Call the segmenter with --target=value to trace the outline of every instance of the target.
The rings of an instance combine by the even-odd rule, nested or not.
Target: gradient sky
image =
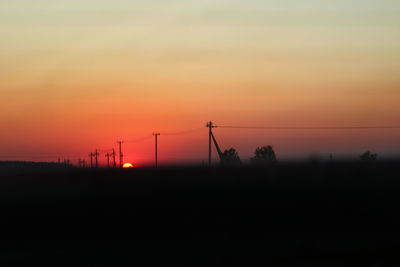
[[[400,125],[400,2],[396,0],[177,0],[112,0],[0,0],[0,126],[0,159],[39,160],[56,160],[58,156],[75,159],[86,156],[92,150],[116,147],[116,140],[134,140],[154,132],[176,132],[203,127],[208,120],[227,125],[303,126]],[[383,154],[400,154],[400,130],[378,130],[335,132],[297,131],[259,131],[216,129],[215,134],[223,148],[236,147],[243,158],[249,157],[257,146],[272,144],[280,157],[307,156],[314,153],[359,154],[368,149]],[[192,134],[160,137],[160,160],[164,162],[199,161],[207,158],[207,132],[205,128]],[[153,139],[125,145],[127,160],[143,165],[151,161],[153,156]]]

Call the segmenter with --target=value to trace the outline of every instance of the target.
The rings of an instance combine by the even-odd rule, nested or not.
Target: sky
[[[78,158],[87,158],[88,153],[97,149],[102,150],[101,163],[105,161],[104,152],[117,147],[116,140],[135,140],[151,136],[140,142],[127,142],[123,145],[126,160],[139,165],[151,165],[154,155],[153,132],[159,132],[159,156],[162,163],[199,162],[207,159],[207,130],[204,123],[211,120],[218,125],[294,126],[333,126],[400,125],[400,2],[395,0],[117,0],[0,0],[0,126],[0,159],[50,161],[68,157],[75,163]],[[257,146],[273,145],[278,156],[284,158],[318,155],[357,155],[368,149],[386,155],[400,155],[400,130],[326,131],[292,131],[236,130],[215,128],[215,135],[223,149],[235,147],[243,159],[249,158]],[[197,131],[180,135],[164,135],[193,129]]]

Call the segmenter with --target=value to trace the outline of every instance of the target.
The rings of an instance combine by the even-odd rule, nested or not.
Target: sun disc
[[[125,163],[124,165],[123,163],[123,168],[133,168],[133,165],[130,163]]]

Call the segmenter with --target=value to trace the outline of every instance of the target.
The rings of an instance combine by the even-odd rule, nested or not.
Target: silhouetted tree
[[[369,151],[365,152],[360,156],[361,161],[366,162],[373,162],[377,160],[377,155],[376,153],[372,153]]]
[[[234,148],[230,148],[230,149],[224,151],[222,155],[223,155],[221,164],[222,163],[224,165],[240,165],[241,163],[240,157],[239,156],[237,152]]]
[[[275,153],[272,146],[264,146],[262,147],[258,147],[255,152],[255,156],[252,158],[251,159],[251,163],[256,164],[267,164],[276,163],[277,161]]]

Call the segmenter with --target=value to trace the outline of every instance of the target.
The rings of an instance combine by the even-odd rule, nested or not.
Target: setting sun
[[[133,168],[133,165],[130,163],[125,163],[124,165],[123,163],[123,168]]]

